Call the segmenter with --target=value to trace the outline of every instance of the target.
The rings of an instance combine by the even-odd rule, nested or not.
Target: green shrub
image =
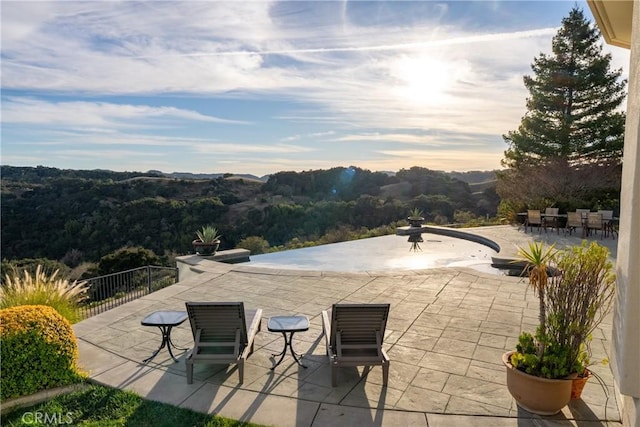
[[[81,382],[82,378],[77,369],[78,352],[76,338],[70,323],[54,309],[48,306],[36,305],[24,305],[0,310],[0,356],[2,363],[2,375],[0,379],[0,400],[32,394],[41,390]]]
[[[264,253],[269,250],[269,242],[265,239],[259,236],[250,236],[241,240],[237,245],[238,249],[239,248],[250,250],[251,255],[255,255]]]
[[[519,253],[527,263],[529,283],[533,287],[539,298],[540,323],[534,336],[524,331],[520,336],[516,351],[511,357],[511,362],[516,368],[533,375],[548,378],[563,378],[571,374],[581,374],[590,363],[589,358],[591,334],[607,315],[610,311],[615,293],[616,278],[607,248],[594,242],[587,244],[586,240],[579,246],[572,246],[556,252],[554,247],[546,248],[540,243],[531,243],[528,250],[520,248]],[[549,268],[554,272],[548,277]]]
[[[570,348],[566,345],[561,344],[554,340],[549,338],[549,336],[542,332],[542,328],[538,327],[535,337],[526,332],[522,332],[519,337],[519,341],[516,347],[516,352],[511,357],[511,362],[513,366],[529,374],[550,379],[564,378],[573,373],[578,372],[578,367],[577,363],[571,366],[567,366],[567,361],[570,355]],[[544,354],[540,354],[540,348],[544,348]]]
[[[69,282],[69,280],[57,277],[59,270],[55,270],[52,274],[47,274],[39,264],[33,275],[25,269],[22,276],[16,270],[13,275],[6,274],[4,284],[0,289],[0,309],[24,305],[44,305],[52,307],[67,320],[74,323],[81,319],[77,307],[86,297],[86,289],[85,282]]]

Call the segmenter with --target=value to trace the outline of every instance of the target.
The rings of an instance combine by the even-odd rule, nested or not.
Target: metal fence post
[[[150,293],[152,292],[152,288],[151,271],[151,266],[149,265],[147,265],[147,274],[148,292]]]

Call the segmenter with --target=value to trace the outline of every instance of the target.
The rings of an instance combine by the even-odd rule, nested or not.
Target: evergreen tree
[[[502,164],[508,168],[498,173],[496,192],[511,206],[538,208],[554,205],[566,209],[578,207],[601,208],[615,208],[619,201],[620,181],[625,115],[619,108],[626,95],[626,81],[620,78],[622,70],[611,70],[611,55],[603,54],[599,30],[586,20],[581,9],[574,7],[562,22],[562,26],[552,40],[552,55],[541,53],[532,64],[533,76],[524,76],[524,83],[530,94],[526,101],[527,110],[518,129],[502,136],[508,145]]]
[[[502,136],[509,146],[505,153],[503,165],[513,169],[542,164],[553,158],[564,160],[569,167],[590,164],[620,164],[622,156],[625,114],[617,110],[626,96],[626,81],[620,79],[622,70],[610,70],[611,55],[603,54],[599,30],[586,20],[581,9],[575,7],[562,22],[562,27],[553,38],[551,55],[541,54],[532,63],[533,76],[524,76],[524,83],[530,94],[526,104],[527,110],[518,129]]]

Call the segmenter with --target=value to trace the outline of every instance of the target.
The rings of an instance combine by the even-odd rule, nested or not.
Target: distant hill
[[[273,246],[312,241],[339,241],[347,231],[389,226],[406,217],[411,207],[422,209],[426,220],[443,224],[453,222],[456,212],[466,212],[478,217],[494,216],[500,199],[490,190],[492,173],[459,173],[465,180],[484,179],[471,184],[446,173],[419,167],[401,170],[394,174],[366,170],[355,167],[297,172],[278,172],[266,177],[243,174],[195,174],[183,172],[163,173],[159,171],[137,172],[113,172],[101,170],[63,170],[46,167],[17,167],[1,165],[0,196],[1,253],[5,259],[42,258],[68,261],[70,266],[78,260],[96,262],[104,255],[123,247],[142,246],[159,254],[182,254],[191,252],[195,230],[206,224],[212,224],[223,230],[222,248],[233,248],[245,238],[258,236]]]
[[[496,178],[496,171],[469,171],[467,172],[448,172],[447,174],[452,177],[468,183],[469,184],[478,184],[491,182],[495,182]]]
[[[223,177],[227,179],[245,179],[253,181],[266,182],[270,175],[265,175],[261,177],[256,176],[251,174],[242,174],[220,173],[203,174],[203,173],[176,172],[166,173],[159,171],[152,170],[154,171],[149,171],[149,173],[154,173],[161,174],[167,177],[182,179],[216,179],[220,177]]]

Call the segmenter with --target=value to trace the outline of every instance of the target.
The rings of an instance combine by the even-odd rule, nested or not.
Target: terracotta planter
[[[507,385],[510,393],[516,401],[517,405],[530,412],[541,415],[552,415],[557,413],[568,404],[571,398],[572,380],[568,379],[547,379],[527,374],[513,367],[510,362],[510,356],[516,351],[511,351],[503,354],[502,360],[506,368],[507,376]]]
[[[584,376],[580,376],[572,380],[571,400],[575,400],[580,399],[583,390],[585,386],[587,381],[592,377],[592,373],[587,369]]]

